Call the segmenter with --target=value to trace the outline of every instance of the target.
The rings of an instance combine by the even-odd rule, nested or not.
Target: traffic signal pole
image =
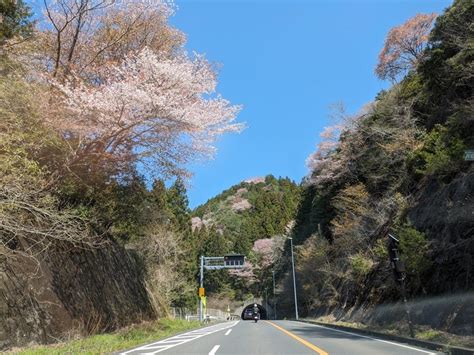
[[[232,269],[238,269],[244,268],[245,264],[245,256],[240,254],[230,254],[225,256],[215,257],[207,257],[203,255],[200,256],[199,294],[199,306],[198,315],[200,322],[204,321],[204,313],[205,303],[203,303],[203,298],[205,301],[205,292],[203,284],[204,274],[204,269],[209,270]]]
[[[293,249],[293,238],[291,237],[287,238],[290,239],[291,253],[292,268],[293,278],[293,282],[294,298],[295,316],[296,320],[299,320],[298,308],[297,299],[297,294],[295,276],[294,258]]]
[[[275,296],[275,272],[276,271],[272,270],[273,292],[273,298],[274,316],[274,320],[278,319],[277,318],[277,308]]]

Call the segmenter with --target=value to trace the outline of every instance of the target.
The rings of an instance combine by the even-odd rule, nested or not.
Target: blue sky
[[[187,49],[206,54],[209,60],[221,63],[218,91],[231,102],[245,106],[238,119],[249,127],[242,133],[223,136],[217,143],[218,150],[215,159],[203,164],[194,164],[189,167],[194,173],[189,188],[190,207],[195,207],[234,184],[250,177],[267,175],[287,176],[298,182],[307,174],[305,159],[314,150],[322,129],[331,123],[327,117],[329,105],[342,100],[350,112],[355,112],[364,104],[371,101],[379,91],[388,85],[375,77],[373,71],[386,34],[391,27],[402,23],[417,13],[442,12],[452,1],[410,0],[403,1],[387,0],[358,1],[354,0],[313,1],[283,0],[238,1],[214,0],[175,0],[179,10],[170,22],[188,35]]]

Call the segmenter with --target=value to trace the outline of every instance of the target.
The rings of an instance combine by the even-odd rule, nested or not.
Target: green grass
[[[438,342],[447,344],[451,342],[448,336],[444,333],[440,331],[432,329],[426,329],[428,330],[418,331],[416,333],[416,338],[424,340]]]
[[[183,320],[165,319],[161,319],[156,321],[139,324],[125,328],[113,333],[95,335],[75,340],[44,346],[37,346],[19,349],[11,352],[13,354],[46,354],[50,355],[55,354],[105,354],[120,350],[123,350],[171,336],[188,330],[197,328],[201,325],[198,321],[188,322]]]
[[[474,336],[470,335],[459,335],[439,330],[433,329],[425,325],[415,325],[415,338],[418,339],[430,341],[443,344],[458,346],[470,348],[474,348]],[[307,319],[312,320],[322,323],[346,326],[351,328],[364,329],[389,334],[409,337],[409,330],[406,322],[399,322],[388,325],[372,325],[353,322],[336,321],[336,319],[331,315],[327,316],[323,316],[316,319]]]

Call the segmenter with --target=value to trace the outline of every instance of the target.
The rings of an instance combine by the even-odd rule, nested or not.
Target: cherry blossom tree
[[[247,260],[243,269],[230,270],[230,274],[244,279],[251,284],[257,282],[262,283],[268,275],[271,266],[273,266],[276,260],[280,256],[277,249],[282,247],[281,238],[277,240],[278,236],[273,238],[265,238],[256,240],[253,245],[250,257],[251,261]]]
[[[318,185],[330,182],[349,172],[349,168],[353,154],[351,145],[351,141],[359,141],[353,133],[358,130],[358,123],[361,118],[373,112],[375,107],[374,103],[369,103],[363,106],[356,114],[352,115],[347,114],[343,103],[336,103],[330,107],[331,111],[329,116],[336,124],[325,128],[320,135],[321,139],[317,146],[317,150],[307,157],[306,164],[310,171],[309,176],[305,179],[305,183]],[[349,140],[342,138],[351,134],[351,139]]]
[[[272,238],[267,238],[263,239],[259,239],[254,242],[253,251],[256,254],[259,268],[265,269],[272,265],[273,261],[273,253],[274,243]]]
[[[390,30],[386,38],[384,46],[379,55],[379,61],[376,67],[375,71],[378,77],[384,80],[387,79],[394,81],[400,76],[404,74],[417,65],[426,46],[427,40],[434,21],[437,15],[433,13],[431,14],[418,14],[403,24],[395,27]]]
[[[127,55],[138,52],[146,46],[163,54],[170,54],[181,47],[185,40],[184,34],[167,23],[168,19],[174,12],[175,7],[172,1],[157,0],[44,0],[45,16],[48,20],[46,28],[42,33],[42,45],[47,55],[46,63],[53,76],[69,75],[72,69],[76,75],[81,74],[83,78],[95,79],[103,66],[120,62]]]
[[[217,75],[215,67],[199,54],[187,54],[182,46],[186,36],[168,24],[168,19],[174,12],[173,2],[164,0],[56,0],[49,2],[45,0],[46,13],[49,23],[42,33],[42,44],[44,48],[43,77],[53,88],[44,100],[45,121],[66,139],[71,149],[65,166],[77,175],[86,175],[95,170],[103,170],[112,173],[121,173],[131,165],[139,163],[151,168],[154,173],[166,175],[186,175],[184,165],[192,159],[212,157],[214,150],[213,141],[223,133],[241,131],[242,124],[233,123],[241,107],[232,104],[216,93]]]
[[[97,85],[91,85],[84,81],[68,81],[64,84],[55,82],[56,87],[63,93],[63,101],[69,109],[69,114],[51,123],[63,131],[75,136],[78,143],[75,159],[80,163],[84,155],[96,154],[116,163],[132,160],[153,163],[165,173],[178,173],[178,167],[197,155],[208,155],[213,153],[212,143],[216,137],[226,132],[239,131],[242,126],[233,122],[240,109],[218,95],[213,95],[217,82],[212,66],[201,56],[190,57],[182,55],[169,59],[163,58],[146,47],[138,54],[129,56],[123,63],[109,68],[107,80]]]
[[[329,115],[332,121],[336,121],[334,125],[323,128],[325,129],[320,134],[321,139],[317,146],[317,149],[314,153],[310,154],[306,161],[306,164],[310,171],[309,183],[318,184],[328,181],[336,177],[337,173],[343,167],[341,162],[338,161],[336,156],[333,154],[340,144],[339,138],[342,132],[350,126],[350,117],[346,113],[345,108],[343,103],[337,103],[330,106],[331,113]]]
[[[245,263],[243,268],[239,269],[230,269],[229,272],[230,275],[246,280],[249,285],[251,285],[257,281],[256,276],[254,272],[255,267],[254,267],[253,263],[247,260]]]

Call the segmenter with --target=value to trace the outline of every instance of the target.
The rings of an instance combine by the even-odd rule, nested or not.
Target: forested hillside
[[[233,251],[239,253],[247,253],[251,248],[255,240],[265,238],[284,233],[290,221],[294,219],[296,208],[299,202],[299,187],[292,181],[287,178],[277,178],[269,175],[264,178],[250,179],[228,189],[211,199],[206,203],[196,208],[193,213],[195,229],[199,230],[203,227],[216,229],[225,236],[228,244],[228,251]]]
[[[201,241],[201,245],[197,247],[198,255],[215,256],[220,256],[231,253],[240,253],[247,256],[248,266],[244,273],[228,273],[224,271],[208,271],[205,281],[206,289],[212,294],[223,292],[232,299],[241,299],[248,295],[261,295],[268,281],[263,275],[255,275],[254,267],[262,268],[261,258],[273,253],[272,245],[281,246],[278,236],[285,234],[291,227],[300,198],[300,187],[288,178],[276,178],[271,175],[262,178],[255,178],[247,180],[231,187],[195,209],[192,213],[193,231],[194,240]],[[264,265],[266,269],[271,265]]]
[[[449,294],[473,291],[474,229],[474,172],[472,162],[464,160],[464,151],[474,147],[473,94],[473,31],[474,5],[472,1],[456,0],[451,7],[435,19],[436,15],[418,15],[389,32],[375,72],[383,79],[390,79],[394,84],[389,90],[380,92],[372,103],[363,108],[359,114],[350,116],[341,112],[339,121],[322,133],[322,140],[316,152],[307,159],[311,174],[303,182],[303,195],[292,234],[298,244],[297,265],[302,313],[306,315],[332,314],[347,319],[382,321],[400,319],[404,313],[399,311],[385,318],[373,310],[377,304],[396,302],[400,299],[400,292],[392,274],[387,251],[387,232],[399,237],[401,256],[406,265],[409,298],[445,296],[444,308],[419,308],[416,320],[461,333],[472,333],[471,301],[449,301]],[[291,300],[282,298],[291,313]]]

